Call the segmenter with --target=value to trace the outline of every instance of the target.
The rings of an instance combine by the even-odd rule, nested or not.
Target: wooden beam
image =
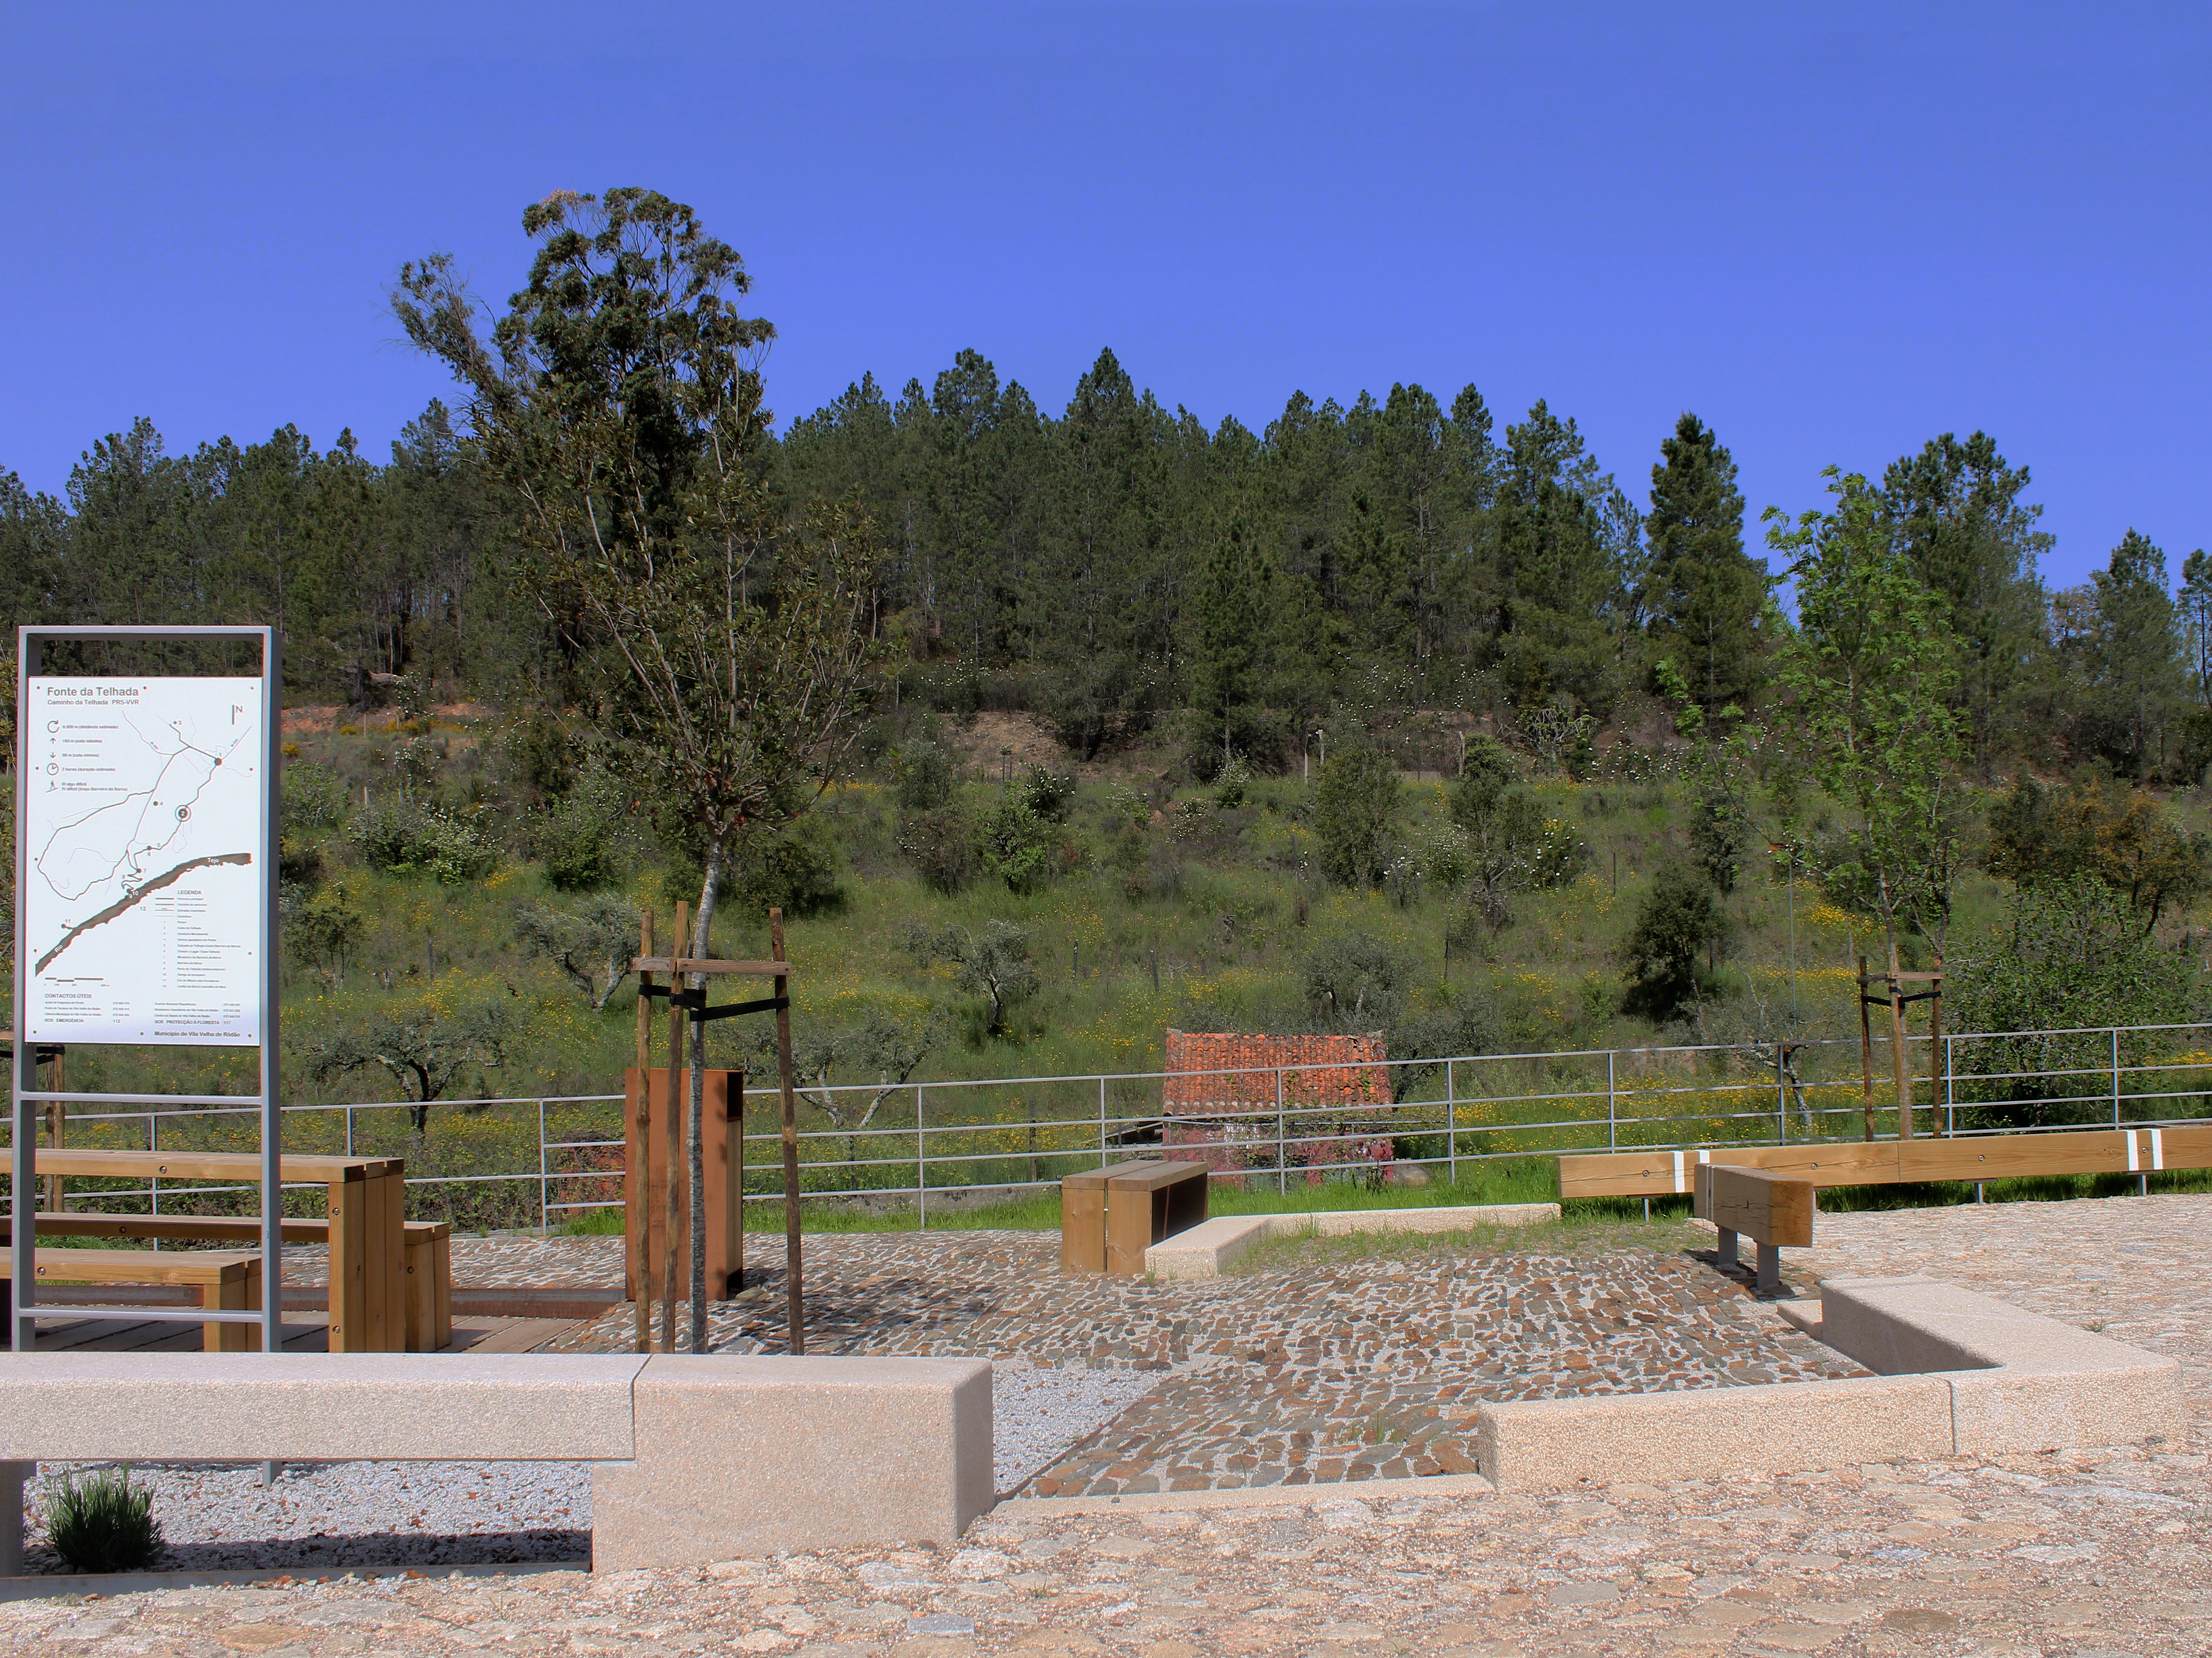
[[[722,959],[639,956],[632,959],[632,969],[642,973],[747,976],[783,978],[791,976],[794,970],[790,963],[773,961],[739,961]]]
[[[2005,1178],[2212,1168],[2212,1127],[2184,1127],[2158,1130],[2109,1129],[1863,1142],[1814,1142],[1783,1146],[1741,1145],[1680,1151],[1655,1150],[1565,1155],[1558,1159],[1560,1198],[1692,1194],[1699,1158],[1809,1181],[1815,1187],[1917,1181],[1982,1181]]]
[[[1715,1163],[1698,1166],[1693,1212],[1725,1231],[1735,1232],[1767,1247],[1811,1247],[1816,1205],[1814,1183],[1752,1167]]]
[[[36,1172],[91,1177],[151,1177],[258,1181],[262,1161],[258,1152],[152,1152],[133,1150],[98,1150],[34,1147]],[[324,1184],[371,1180],[403,1172],[404,1159],[349,1158],[319,1154],[284,1154],[281,1159],[283,1179]]]

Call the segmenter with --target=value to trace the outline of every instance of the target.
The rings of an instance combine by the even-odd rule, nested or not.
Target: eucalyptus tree
[[[522,590],[570,659],[613,763],[670,831],[701,853],[702,888],[687,953],[705,957],[724,874],[745,837],[776,831],[809,807],[854,738],[877,650],[872,598],[878,559],[870,526],[847,508],[823,507],[784,534],[765,478],[769,426],[759,366],[774,328],[738,306],[751,281],[734,248],[708,234],[691,209],[654,191],[623,187],[598,197],[562,191],[525,210],[522,228],[538,245],[526,283],[484,333],[477,305],[443,253],[403,267],[392,300],[409,340],[447,364],[465,391],[468,416],[492,477],[506,494],[523,553],[517,573]],[[692,1026],[690,1126],[693,1236],[703,1236],[703,1031]],[[704,1255],[691,1263],[694,1350],[705,1344]]]

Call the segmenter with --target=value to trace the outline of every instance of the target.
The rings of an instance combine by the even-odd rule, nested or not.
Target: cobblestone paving
[[[1742,1290],[1690,1258],[1634,1248],[1568,1254],[1449,1246],[1409,1259],[1304,1266],[1195,1282],[1156,1284],[1060,1272],[1056,1234],[973,1233],[836,1236],[808,1242],[808,1348],[821,1352],[1023,1357],[1031,1363],[1173,1370],[1158,1388],[1035,1478],[1025,1490],[1043,1496],[1221,1489],[1472,1472],[1472,1418],[1479,1400],[1726,1386],[1862,1373],[1764,1314]],[[720,1351],[773,1351],[782,1349],[781,1248],[771,1248],[759,1297],[718,1314],[709,1338]],[[626,1351],[631,1313],[621,1308],[559,1341],[560,1351]]]
[[[0,1644],[33,1654],[283,1654],[284,1658],[508,1652],[555,1655],[768,1654],[804,1658],[1646,1658],[1822,1652],[1832,1658],[2179,1658],[2212,1651],[2212,1489],[2201,1443],[2207,1335],[2203,1249],[2212,1199],[2162,1199],[1821,1218],[1815,1272],[1881,1274],[1925,1269],[2130,1340],[2154,1335],[2197,1370],[2196,1418],[2151,1452],[2075,1450],[1987,1465],[1949,1461],[1787,1477],[1660,1485],[1628,1482],[1541,1497],[1396,1485],[1006,1503],[972,1527],[958,1551],[834,1551],[698,1570],[293,1586],[0,1603]]]
[[[2182,1658],[2212,1647],[2211,1527],[2202,1456],[2081,1454],[2011,1461],[1868,1467],[1838,1474],[1664,1486],[1628,1482],[1556,1497],[1391,1495],[1368,1502],[1344,1485],[1261,1507],[1115,1512],[1109,1504],[1008,1503],[973,1527],[957,1551],[836,1551],[691,1570],[230,1588],[0,1604],[0,1644],[31,1654],[280,1654],[285,1658],[374,1655],[784,1655],[795,1658],[1691,1658],[1817,1652],[1836,1658]]]

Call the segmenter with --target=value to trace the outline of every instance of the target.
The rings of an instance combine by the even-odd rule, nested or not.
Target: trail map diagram
[[[252,1046],[258,1043],[260,950],[267,872],[258,867],[264,811],[262,682],[257,678],[71,679],[30,679],[21,823],[27,1038],[40,1042]]]

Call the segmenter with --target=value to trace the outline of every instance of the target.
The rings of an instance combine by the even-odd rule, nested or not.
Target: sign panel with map
[[[258,866],[267,796],[261,678],[172,677],[130,680],[33,677],[27,682],[21,859],[26,1035],[33,1042],[255,1047],[260,1042],[260,972],[267,872]]]

